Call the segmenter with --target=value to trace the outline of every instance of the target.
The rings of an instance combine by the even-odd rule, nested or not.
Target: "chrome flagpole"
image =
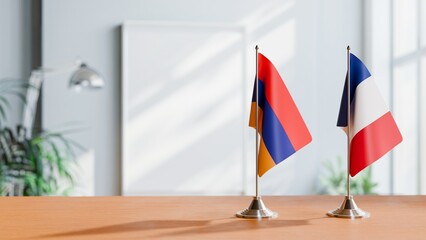
[[[259,129],[258,125],[259,121],[259,115],[258,111],[259,105],[259,88],[258,69],[258,50],[259,48],[257,44],[255,47],[256,58],[255,56],[256,62],[256,71],[255,78],[256,84],[255,82],[256,88],[256,112],[255,110],[256,116],[255,122],[256,124],[256,135],[255,133],[256,139],[256,145],[255,149],[256,154],[255,159],[256,157],[256,171],[255,175],[256,179],[256,186],[255,184],[256,190],[256,198],[259,198],[259,186],[258,188],[259,178],[258,172],[259,166],[258,160],[259,148]]]
[[[258,110],[259,106],[258,102],[259,96],[259,90],[258,67],[258,50],[259,48],[257,44],[255,47],[256,53],[256,73],[255,75],[256,107],[255,113],[256,117],[255,121],[256,127],[256,145],[255,149],[256,157],[256,177],[255,196],[247,209],[241,211],[236,213],[236,216],[242,218],[259,218],[257,219],[266,218],[274,218],[278,216],[278,214],[268,209],[263,202],[259,194],[259,177],[258,173],[259,165],[258,159],[259,149],[259,129],[258,125],[259,121],[259,115]]]
[[[369,213],[362,210],[357,206],[354,200],[352,195],[350,193],[350,165],[351,159],[350,155],[351,151],[351,137],[352,133],[351,130],[352,125],[351,112],[351,79],[350,74],[351,76],[350,61],[350,45],[347,48],[347,194],[343,202],[340,207],[334,210],[328,212],[327,215],[332,217],[347,218],[355,219],[356,218],[367,218],[371,215]]]

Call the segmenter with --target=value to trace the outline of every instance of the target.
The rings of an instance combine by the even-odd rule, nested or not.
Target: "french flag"
[[[350,142],[350,174],[352,177],[383,156],[397,145],[402,142],[402,136],[388,107],[382,97],[370,73],[362,61],[352,54],[350,54],[350,82],[351,124],[350,129],[351,136],[349,136]],[[340,109],[337,126],[342,127],[347,131],[348,124],[347,117],[347,98],[347,77],[346,79]]]

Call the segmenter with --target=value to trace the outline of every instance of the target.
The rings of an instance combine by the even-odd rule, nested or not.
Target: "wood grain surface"
[[[354,220],[331,218],[324,215],[327,211],[338,207],[343,199],[343,196],[285,196],[263,197],[265,204],[271,209],[279,213],[279,217],[271,220],[251,220],[235,218],[233,214],[249,205],[252,197],[192,197],[183,197],[6,197],[0,198],[0,239],[216,239],[220,240],[233,239],[352,239],[360,240],[369,239],[426,239],[426,196],[356,196],[355,199],[359,207],[371,213],[371,218]]]

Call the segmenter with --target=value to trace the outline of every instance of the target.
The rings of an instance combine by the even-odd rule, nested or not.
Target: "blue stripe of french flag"
[[[350,69],[351,91],[350,95],[351,103],[351,119],[350,154],[350,175],[354,176],[368,166],[383,156],[402,141],[402,136],[392,116],[388,107],[382,97],[379,90],[366,66],[354,55],[350,53]],[[347,133],[347,80],[346,78],[340,109],[337,126],[343,127]]]

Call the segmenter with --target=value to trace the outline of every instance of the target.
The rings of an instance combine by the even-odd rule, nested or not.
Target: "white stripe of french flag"
[[[387,105],[381,96],[380,92],[371,75],[365,65],[354,55],[350,54],[351,86],[351,130],[350,175],[354,176],[368,166],[379,159],[402,141],[402,136]],[[345,87],[342,98],[338,121],[337,125],[346,128],[347,126],[347,88]]]

